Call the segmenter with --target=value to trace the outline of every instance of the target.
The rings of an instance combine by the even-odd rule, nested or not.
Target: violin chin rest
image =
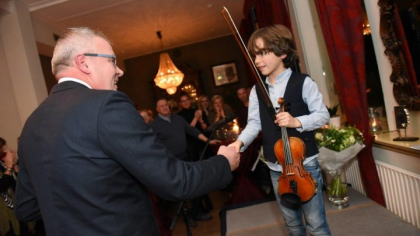
[[[286,207],[292,209],[296,210],[300,208],[301,206],[301,199],[299,195],[294,193],[285,193],[281,195],[281,204]]]

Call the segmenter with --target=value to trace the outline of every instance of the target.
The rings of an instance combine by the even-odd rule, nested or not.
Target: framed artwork
[[[233,62],[229,63],[228,63],[212,66],[213,79],[215,86],[216,87],[234,83],[238,81],[238,77],[237,73],[236,64]]]

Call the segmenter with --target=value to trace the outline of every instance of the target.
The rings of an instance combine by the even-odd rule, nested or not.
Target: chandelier
[[[156,76],[154,80],[156,85],[157,86],[163,89],[166,89],[167,93],[171,95],[175,93],[177,90],[177,86],[178,86],[182,83],[184,75],[174,64],[171,59],[168,53],[162,53],[161,52],[160,57],[159,69]],[[162,42],[161,40],[162,36],[160,31],[157,31],[157,35],[160,40],[162,46]]]

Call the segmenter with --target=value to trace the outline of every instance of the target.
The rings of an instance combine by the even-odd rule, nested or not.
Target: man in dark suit
[[[86,28],[72,28],[57,42],[52,61],[53,72],[59,83],[53,88],[50,95],[33,113],[27,120],[22,133],[18,152],[21,165],[16,195],[16,215],[19,220],[28,221],[43,218],[47,234],[51,236],[82,235],[96,236],[113,235],[159,235],[158,227],[153,216],[153,212],[146,188],[150,189],[163,198],[176,201],[197,197],[228,184],[231,179],[231,171],[239,165],[239,155],[233,148],[221,147],[217,155],[204,162],[186,163],[170,155],[150,128],[138,114],[132,103],[126,95],[116,91],[118,79],[124,74],[116,65],[116,58],[108,39],[102,34]]]

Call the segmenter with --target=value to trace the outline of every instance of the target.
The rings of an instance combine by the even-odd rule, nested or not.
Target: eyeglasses
[[[115,55],[105,54],[101,54],[89,53],[85,53],[82,55],[86,56],[97,57],[102,57],[111,59],[115,67],[116,67],[117,61],[117,59]]]
[[[188,99],[184,100],[181,100],[180,103],[185,103],[191,101]]]

